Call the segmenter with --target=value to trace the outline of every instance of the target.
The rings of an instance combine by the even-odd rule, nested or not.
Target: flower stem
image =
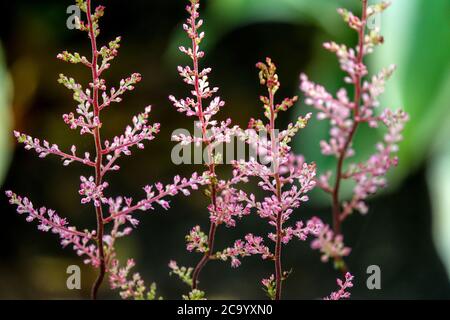
[[[208,165],[210,180],[211,178],[210,184],[211,188],[210,193],[210,198],[214,211],[216,207],[216,202],[217,192],[215,180],[216,175],[215,170],[214,155],[214,151],[208,139],[206,123],[203,112],[203,108],[202,93],[200,89],[199,66],[198,48],[197,37],[197,28],[195,19],[191,19],[191,27],[195,34],[192,40],[193,62],[193,69],[195,75],[194,80],[195,93],[197,100],[197,114],[201,123],[202,131],[202,139],[207,146],[208,154]],[[210,259],[214,249],[215,236],[217,228],[217,224],[211,221],[208,237],[208,249],[203,256],[194,269],[192,279],[192,289],[197,289],[198,285],[198,280],[201,272]]]
[[[277,147],[278,149],[275,132],[275,119],[274,96],[274,92],[272,88],[269,88],[270,119],[270,134],[271,144],[275,183],[276,183],[276,195],[280,204],[281,202],[281,183],[279,173],[278,152]],[[275,273],[276,289],[275,300],[281,300],[282,284],[282,279],[283,275],[281,257],[282,259],[282,238],[283,234],[282,223],[282,213],[283,212],[279,211],[276,217],[276,241],[274,261],[275,263]]]
[[[342,225],[341,206],[339,197],[341,182],[343,178],[343,165],[349,148],[359,125],[358,115],[359,117],[359,106],[361,98],[361,86],[362,74],[357,71],[353,82],[355,87],[353,110],[354,121],[353,125],[338,159],[335,185],[332,191],[332,199],[333,229],[335,234],[341,234],[341,223]],[[367,21],[367,10],[368,0],[362,0],[362,16],[361,20],[362,24],[358,31],[358,52],[356,60],[356,63],[358,67],[363,63],[364,53],[364,44],[365,28]]]
[[[95,28],[92,21],[91,8],[91,0],[87,0],[86,5],[86,11],[89,31],[89,35],[92,51],[92,59],[91,68],[93,83],[93,101],[94,117],[100,119],[100,110],[98,101],[99,79],[97,62],[98,60],[98,56]],[[106,271],[104,247],[103,243],[104,225],[102,207],[100,205],[95,207],[97,222],[97,231],[96,235],[100,265],[99,266],[99,273],[92,287],[91,293],[91,297],[94,301],[97,299],[98,291],[104,279]],[[102,174],[101,170],[102,162],[102,148],[100,130],[99,126],[96,126],[93,131],[96,152],[95,169],[95,182],[97,186],[102,184]]]
[[[192,279],[192,289],[197,289],[198,287],[198,279],[200,274],[202,270],[205,266],[211,259],[211,254],[213,251],[214,245],[215,235],[217,228],[217,224],[213,223],[210,224],[210,229],[208,237],[208,251],[204,254],[202,258],[196,266],[193,272]]]
[[[282,269],[282,264],[281,260],[282,252],[282,231],[283,233],[282,226],[282,212],[279,212],[277,216],[276,225],[276,236],[275,259],[275,267],[276,287],[276,291],[275,300],[281,300],[282,282],[282,276],[283,278]],[[279,176],[277,173],[275,176],[276,181],[277,195],[278,201],[281,202],[281,188]]]

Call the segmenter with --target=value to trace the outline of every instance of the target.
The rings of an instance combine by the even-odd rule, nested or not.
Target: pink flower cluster
[[[224,224],[228,227],[236,227],[236,218],[241,219],[242,217],[250,214],[250,204],[245,205],[244,203],[240,202],[242,194],[242,192],[234,188],[223,188],[222,190],[220,187],[217,189],[221,189],[221,194],[217,196],[215,206],[211,204],[208,208],[210,215],[210,221],[217,225]]]
[[[328,297],[324,298],[324,300],[339,300],[346,299],[350,298],[351,294],[347,291],[348,289],[353,287],[353,282],[354,276],[347,272],[345,275],[345,279],[344,283],[341,279],[337,279],[337,285],[339,286],[339,290],[331,293]]]
[[[253,160],[246,162],[243,160],[235,163],[237,169],[246,175],[260,179],[258,186],[265,191],[270,191],[272,195],[263,199],[263,201],[256,201],[255,196],[251,194],[248,195],[241,191],[239,200],[246,202],[248,206],[256,209],[259,216],[264,219],[268,219],[270,224],[274,226],[276,225],[277,216],[280,215],[282,223],[286,222],[290,217],[294,209],[299,207],[302,202],[306,202],[309,198],[306,194],[314,188],[316,184],[315,179],[315,165],[303,163],[300,168],[289,168],[289,175],[282,175],[278,173],[279,178],[275,178],[275,174],[267,167]],[[277,188],[276,179],[279,179],[280,190],[286,185],[293,184],[290,189],[284,191],[277,195]],[[293,183],[298,182],[298,186]]]
[[[79,194],[85,197],[81,199],[81,204],[85,204],[93,202],[95,207],[100,207],[103,202],[103,204],[107,203],[107,199],[103,195],[103,191],[110,185],[106,182],[101,183],[103,184],[97,186],[94,180],[93,176],[86,178],[83,176],[80,177],[81,182]]]
[[[229,257],[231,261],[231,266],[234,268],[238,267],[242,264],[238,257],[242,257],[241,258],[253,255],[261,255],[263,260],[269,259],[273,259],[273,255],[268,247],[263,244],[263,238],[254,235],[250,233],[245,236],[245,241],[241,240],[235,241],[234,246],[226,249],[222,252],[216,254],[217,258],[226,261]]]
[[[192,66],[178,67],[178,72],[185,83],[192,87],[190,96],[180,100],[171,95],[169,99],[178,111],[196,119],[195,125],[201,130],[201,138],[182,134],[173,136],[172,140],[178,142],[182,145],[188,145],[193,144],[206,147],[207,157],[206,165],[208,170],[203,173],[207,187],[206,193],[210,199],[210,203],[207,208],[209,212],[210,228],[208,235],[201,231],[199,226],[194,227],[186,238],[188,251],[195,251],[203,254],[201,259],[193,270],[191,282],[192,292],[197,292],[198,278],[204,266],[211,260],[215,258],[214,249],[216,229],[223,224],[227,227],[236,227],[236,220],[250,213],[250,207],[240,201],[241,193],[234,185],[248,180],[244,174],[234,170],[231,178],[227,180],[219,179],[216,173],[216,165],[220,163],[222,155],[216,148],[224,143],[228,143],[240,130],[238,126],[231,126],[231,119],[219,122],[214,117],[226,103],[217,95],[219,89],[209,85],[209,75],[213,69],[200,67],[200,60],[206,55],[200,48],[205,34],[199,31],[203,24],[203,20],[198,18],[200,5],[198,0],[190,0],[190,4],[185,8],[189,15],[183,28],[191,41],[191,45],[188,49],[182,46],[178,49],[192,60]]]
[[[123,197],[109,198],[104,194],[108,184],[104,179],[107,173],[121,169],[115,162],[123,155],[131,155],[131,148],[144,149],[144,140],[152,140],[159,131],[159,124],[149,124],[148,119],[151,108],[147,107],[144,112],[132,118],[132,124],[126,128],[122,135],[114,137],[112,141],[102,140],[100,128],[105,125],[101,119],[101,112],[112,103],[121,102],[123,93],[134,89],[134,85],[142,80],[140,74],[135,73],[120,82],[118,89],[112,88],[108,89],[103,74],[110,67],[110,63],[117,55],[120,41],[119,37],[97,50],[97,41],[100,31],[98,21],[105,11],[103,6],[98,7],[91,14],[91,0],[75,2],[80,10],[85,13],[86,21],[79,21],[78,29],[87,33],[91,43],[92,55],[91,60],[77,53],[70,53],[65,51],[57,56],[61,60],[75,64],[82,64],[90,70],[92,77],[87,90],[72,78],[60,75],[59,82],[73,92],[73,98],[77,104],[76,111],[77,117],[74,113],[64,114],[63,119],[71,129],[79,129],[81,135],[86,134],[92,136],[96,152],[94,159],[86,152],[83,157],[77,156],[77,147],[72,145],[70,153],[61,152],[59,146],[15,131],[14,134],[19,143],[23,143],[27,150],[34,150],[42,159],[51,154],[61,158],[65,167],[74,161],[96,169],[94,175],[87,177],[81,176],[80,194],[82,204],[93,203],[97,222],[97,230],[80,232],[75,227],[69,226],[65,218],[62,218],[53,211],[45,208],[35,209],[28,198],[23,198],[10,191],[6,192],[11,204],[16,205],[19,214],[28,213],[27,222],[35,220],[39,221],[38,229],[45,232],[50,231],[59,235],[63,248],[71,244],[78,255],[85,256],[84,262],[89,263],[99,269],[99,275],[92,288],[92,298],[96,299],[98,290],[107,272],[111,272],[113,287],[129,287],[128,291],[122,292],[122,296],[133,296],[131,286],[140,292],[141,283],[138,276],[134,274],[132,282],[125,283],[120,278],[125,276],[132,263],[128,262],[127,269],[118,272],[114,246],[116,239],[130,234],[132,228],[124,226],[127,222],[136,227],[138,220],[131,215],[136,211],[153,209],[156,203],[168,210],[169,202],[165,199],[180,193],[190,195],[189,189],[197,189],[199,184],[203,184],[206,179],[195,174],[188,179],[176,176],[173,183],[165,186],[160,183],[145,187],[146,198],[135,203],[131,198]],[[103,210],[109,206],[109,215],[105,216]],[[110,224],[111,228],[109,233],[105,230]]]
[[[122,299],[147,300],[156,300],[156,284],[152,283],[149,288],[146,287],[139,273],[133,273],[130,278],[130,273],[131,269],[136,265],[133,259],[129,259],[127,262],[125,267],[119,267],[119,260],[113,260],[111,264],[109,282],[112,289],[120,290],[120,295]]]
[[[332,126],[330,130],[330,141],[320,141],[321,150],[324,155],[332,155],[339,157],[344,148],[354,122],[350,119],[351,111],[351,105],[345,89],[341,89],[337,94],[335,98],[325,90],[325,88],[310,81],[309,80],[306,75],[302,74],[300,88],[306,96],[305,104],[314,106],[319,112],[316,117],[320,120],[329,119]],[[346,157],[353,155],[354,151],[350,148],[346,152]]]
[[[369,18],[384,11],[390,4],[384,1],[374,5],[369,6],[367,0],[362,0],[362,13],[361,18],[346,9],[338,9],[339,13],[347,24],[358,33],[358,44],[355,49],[332,42],[325,43],[323,48],[337,55],[341,68],[346,74],[344,82],[352,85],[354,90],[354,98],[350,99],[346,89],[342,88],[334,96],[322,86],[313,82],[304,74],[300,75],[301,82],[300,89],[305,95],[305,103],[312,106],[318,110],[317,116],[318,120],[328,120],[330,124],[329,140],[320,142],[322,154],[337,157],[336,172],[324,172],[318,179],[318,186],[331,195],[333,210],[333,230],[326,228],[319,239],[314,242],[314,247],[322,251],[323,255],[322,260],[327,261],[329,257],[340,258],[350,253],[342,243],[341,224],[347,217],[355,211],[365,214],[369,210],[366,201],[369,196],[374,194],[387,185],[386,176],[389,170],[398,164],[398,160],[395,154],[398,150],[398,144],[402,139],[401,133],[408,119],[408,115],[404,111],[400,110],[394,112],[387,108],[378,113],[379,101],[379,96],[383,93],[386,82],[391,76],[395,70],[395,66],[391,66],[374,75],[369,79],[365,78],[370,73],[364,61],[365,56],[373,52],[374,48],[383,43],[383,38],[376,28],[366,32],[366,26]],[[353,141],[359,127],[365,124],[371,128],[376,128],[381,124],[387,128],[387,133],[384,137],[383,141],[376,144],[376,152],[363,163],[346,163],[345,159],[354,156]],[[342,181],[351,179],[354,183],[353,195],[349,201],[341,201],[340,194]],[[333,176],[335,181],[330,182]]]
[[[322,262],[328,262],[330,258],[337,260],[341,259],[349,255],[351,251],[350,248],[345,246],[343,240],[343,236],[340,234],[335,234],[329,225],[324,225],[322,221],[317,218],[313,218],[313,223],[319,226],[319,232],[315,233],[316,238],[311,242],[311,248],[315,250],[319,250],[322,254],[321,258]]]
[[[200,226],[196,226],[191,229],[190,233],[186,236],[186,240],[187,244],[186,249],[191,252],[194,251],[201,253],[204,253],[208,251],[208,239],[207,235],[203,232],[201,230]]]

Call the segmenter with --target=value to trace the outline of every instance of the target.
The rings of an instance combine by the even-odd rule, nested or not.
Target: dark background
[[[172,165],[170,152],[174,144],[170,140],[171,132],[178,128],[193,129],[190,121],[172,107],[167,98],[169,94],[184,96],[188,91],[176,73],[176,66],[186,62],[177,51],[175,46],[183,36],[180,32],[186,1],[173,0],[131,1],[93,1],[106,5],[106,14],[102,20],[100,41],[106,42],[121,34],[123,40],[119,56],[105,77],[111,86],[133,72],[140,72],[144,79],[131,94],[126,94],[122,103],[113,105],[104,114],[103,136],[110,137],[121,132],[132,116],[149,104],[153,104],[152,119],[162,124],[161,133],[146,148],[120,160],[121,171],[110,176],[109,195],[132,195],[137,199],[143,196],[140,187],[156,181],[169,182],[175,174],[188,175],[202,167]],[[261,12],[255,11],[248,0],[249,14],[218,11],[227,2],[210,0],[206,2],[207,44],[205,65],[213,68],[211,83],[221,87],[220,93],[227,104],[219,115],[220,120],[231,116],[234,123],[245,126],[250,117],[259,117],[262,112],[258,102],[260,90],[255,63],[270,55],[278,65],[282,88],[278,97],[298,95],[298,73],[307,71],[314,80],[320,79],[332,88],[340,86],[341,73],[336,62],[320,50],[320,42],[329,39],[353,44],[356,38],[335,15],[336,7],[347,4],[357,10],[359,1],[317,1],[317,11],[323,13],[322,22],[313,20],[299,8],[297,17],[281,10],[263,11],[266,4],[278,7],[276,0],[260,2]],[[448,275],[433,243],[434,197],[430,190],[429,171],[434,157],[428,140],[421,145],[411,141],[416,127],[408,128],[398,175],[392,176],[392,189],[369,202],[371,210],[367,216],[354,215],[345,226],[346,243],[354,249],[348,262],[356,277],[356,286],[352,292],[354,298],[387,299],[450,298]],[[86,83],[90,76],[86,69],[55,60],[57,53],[65,50],[76,51],[89,56],[89,43],[84,33],[69,30],[65,27],[66,9],[70,1],[20,1],[2,2],[1,44],[3,49],[5,71],[9,76],[11,87],[8,106],[11,122],[2,125],[57,143],[65,150],[75,143],[79,150],[92,150],[92,140],[67,129],[60,116],[74,109],[70,93],[55,82],[60,72]],[[86,298],[96,272],[89,267],[82,266],[82,291],[66,290],[66,266],[82,263],[70,249],[62,250],[54,235],[41,233],[14,212],[5,199],[1,199],[0,299]],[[147,282],[157,281],[159,294],[167,298],[177,298],[188,289],[174,277],[169,277],[168,261],[175,258],[180,265],[193,266],[200,257],[185,251],[184,235],[197,223],[207,230],[206,198],[199,192],[188,198],[173,198],[171,211],[158,210],[138,214],[142,223],[131,236],[118,242],[120,258],[134,257],[137,263],[136,268]],[[80,205],[78,196],[79,176],[93,174],[76,164],[64,168],[54,156],[43,160],[13,144],[12,135],[7,135],[9,146],[0,151],[11,161],[5,161],[2,193],[6,188],[30,197],[36,206],[45,205],[68,217],[72,224],[93,228],[96,222],[92,208]],[[293,241],[284,251],[284,268],[294,270],[285,286],[285,299],[321,298],[336,288],[335,279],[338,275],[331,264],[321,264],[318,253],[309,249],[309,244]],[[244,259],[241,268],[231,269],[228,263],[211,262],[204,270],[200,283],[210,298],[265,298],[259,280],[272,272],[272,264],[253,257]],[[217,248],[228,246],[247,233],[265,234],[268,230],[262,221],[252,216],[232,230],[221,228],[218,233]],[[316,199],[296,213],[301,220],[316,214],[330,222],[329,199],[317,195]],[[305,154],[308,160],[321,161],[317,158],[318,142],[323,138],[308,128],[303,139],[297,141],[297,151]],[[382,273],[382,290],[369,291],[365,286],[367,265],[380,265]],[[425,76],[410,84],[397,79],[391,90],[415,92],[424,82]],[[429,63],[424,75],[439,70],[446,76],[449,69],[437,59],[422,61],[420,57],[414,64]],[[425,108],[432,108],[430,104],[408,109],[414,121],[419,116],[426,118]],[[398,64],[403,74],[414,68],[411,60],[396,61],[393,54],[389,62]],[[425,131],[432,136],[447,123],[439,123],[433,118]],[[310,112],[302,103],[280,122],[287,123],[296,114]],[[449,38],[444,38],[429,51],[440,50],[438,56],[447,55],[446,46]],[[118,298],[104,283],[102,297]],[[384,29],[388,48],[391,29]],[[361,133],[360,144],[371,146]],[[327,24],[337,26],[335,30],[323,28]],[[315,119],[309,127],[321,126]],[[235,3],[247,1],[230,1],[231,12]],[[397,5],[405,5],[405,1],[399,0]],[[280,1],[280,7],[289,1]]]

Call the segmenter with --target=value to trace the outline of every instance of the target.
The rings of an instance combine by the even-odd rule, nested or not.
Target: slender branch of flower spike
[[[100,80],[98,74],[98,55],[96,39],[96,26],[93,24],[91,12],[91,0],[86,0],[86,12],[92,51],[92,60],[91,64],[93,91],[93,99],[94,117],[100,119],[100,111],[98,99],[99,93],[99,82]],[[95,206],[97,221],[97,235],[96,235],[98,246],[100,264],[99,269],[99,274],[93,285],[91,293],[92,299],[97,299],[98,291],[103,281],[106,270],[104,250],[103,240],[104,228],[102,205],[98,206]],[[96,151],[95,174],[95,182],[98,186],[102,184],[102,145],[99,125],[93,129]]]
[[[61,240],[61,245],[65,247],[71,244],[79,256],[86,255],[88,258],[83,262],[90,263],[94,266],[98,266],[98,262],[97,251],[94,245],[89,245],[89,242],[94,238],[94,232],[90,232],[86,230],[83,232],[77,231],[75,227],[69,225],[66,219],[61,217],[53,210],[43,207],[36,209],[28,198],[23,198],[8,190],[6,194],[9,199],[9,203],[17,206],[17,212],[20,214],[29,214],[26,218],[26,222],[32,222],[36,220],[39,222],[38,229],[44,232],[48,232],[50,231],[55,234],[58,234]]]
[[[360,122],[358,119],[359,113],[359,108],[361,97],[361,89],[362,73],[357,71],[353,80],[355,88],[353,107],[354,122],[343,148],[338,159],[336,173],[336,179],[332,194],[332,199],[333,229],[336,235],[341,233],[341,206],[339,197],[343,168],[344,160],[347,155],[347,151],[351,144],[357,129]],[[363,62],[364,52],[365,29],[367,21],[367,10],[368,0],[362,0],[362,13],[361,24],[359,25],[358,36],[359,40],[357,57],[356,62],[356,67],[360,68]]]
[[[66,166],[73,162],[79,162],[88,166],[95,167],[95,163],[91,161],[89,153],[85,153],[85,158],[81,158],[76,155],[76,147],[72,146],[71,150],[72,154],[70,154],[60,151],[59,146],[55,144],[50,145],[49,141],[43,140],[41,145],[40,140],[27,135],[21,133],[17,131],[14,131],[14,134],[18,142],[24,144],[26,150],[34,150],[38,154],[40,158],[44,158],[50,154],[58,156],[62,158],[64,166]]]
[[[106,155],[107,163],[102,168],[102,177],[109,171],[115,171],[120,169],[120,167],[114,164],[122,154],[129,156],[131,152],[129,148],[135,146],[139,149],[143,149],[145,140],[151,141],[159,131],[160,124],[156,123],[152,125],[147,124],[151,107],[147,106],[144,112],[134,116],[132,120],[133,126],[130,125],[126,127],[124,134],[114,137],[111,142],[107,140],[103,142],[105,146],[102,151],[102,155]]]
[[[102,171],[101,174],[103,177],[108,173],[106,172],[119,170],[119,166],[113,164],[119,159],[120,155],[118,152],[115,152],[113,156],[109,155],[108,154],[107,159],[108,161],[106,165],[102,167]]]
[[[108,96],[105,92],[102,96],[103,100],[103,104],[99,105],[99,110],[101,111],[105,108],[109,106],[112,102],[121,102],[122,100],[121,95],[123,95],[126,91],[130,91],[134,90],[134,85],[141,81],[142,78],[140,73],[134,73],[129,77],[120,81],[120,84],[119,89],[112,88],[110,96]],[[98,73],[100,76],[100,74],[102,70],[99,69]]]
[[[148,140],[153,140],[155,135],[155,134],[159,133],[160,128],[160,124],[156,123],[151,125],[148,124],[148,120],[151,110],[151,106],[146,107],[144,112],[134,116],[132,120],[133,126],[129,125],[126,129],[124,134],[117,136],[112,139],[112,142],[108,141],[104,141],[105,148],[101,151],[103,155],[119,152],[119,155],[123,153],[123,154],[130,155],[131,153],[129,150],[130,147],[135,146],[140,149],[144,149],[143,141]]]
[[[189,195],[189,188],[196,190],[200,184],[204,184],[203,177],[198,177],[197,174],[193,174],[193,176],[189,179],[184,178],[181,180],[177,175],[173,184],[168,185],[164,188],[161,184],[157,184],[158,193],[159,194],[155,195],[152,187],[148,186],[144,188],[147,194],[147,199],[139,201],[134,205],[128,205],[125,209],[115,212],[111,212],[111,215],[103,219],[103,223],[107,224],[113,221],[118,218],[128,215],[135,211],[140,210],[145,211],[153,208],[152,205],[154,202],[160,204],[163,208],[168,209],[169,205],[167,201],[162,199],[169,196],[174,196],[181,192],[186,195]]]
[[[26,221],[30,222],[36,219],[41,222],[41,229],[54,228],[69,234],[82,237],[88,237],[89,233],[77,231],[74,227],[65,227],[66,223],[65,219],[61,219],[53,210],[48,210],[45,208],[39,211],[33,207],[32,203],[26,198],[23,199],[10,191],[7,191],[6,194],[10,199],[10,203],[18,206],[19,213],[26,213],[30,214]],[[49,217],[47,219],[42,213],[47,213]]]

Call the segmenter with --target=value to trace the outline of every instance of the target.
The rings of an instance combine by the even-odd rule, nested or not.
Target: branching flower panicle
[[[254,194],[249,195],[242,191],[238,192],[238,200],[247,204],[248,208],[255,209],[258,215],[265,220],[274,228],[274,232],[268,234],[267,238],[276,244],[271,250],[261,237],[248,234],[245,239],[236,241],[234,246],[218,254],[218,258],[224,260],[229,258],[233,267],[238,267],[241,263],[239,259],[251,255],[259,255],[265,260],[273,260],[275,272],[268,280],[264,280],[263,283],[269,296],[274,299],[280,299],[282,282],[286,277],[286,273],[282,267],[282,248],[295,237],[303,241],[307,239],[310,234],[318,234],[321,226],[313,220],[307,222],[297,221],[291,226],[286,225],[291,218],[294,210],[309,199],[307,195],[316,185],[315,177],[316,173],[315,163],[309,164],[293,155],[289,144],[297,132],[305,127],[310,116],[299,117],[296,123],[288,125],[287,129],[277,134],[276,120],[280,112],[285,111],[294,105],[298,97],[284,99],[280,104],[275,104],[275,95],[281,86],[276,70],[276,66],[269,57],[264,63],[260,62],[256,66],[259,70],[260,83],[266,87],[268,95],[260,98],[263,105],[266,121],[251,119],[249,129],[240,135],[249,143],[260,146],[259,152],[264,154],[270,160],[269,165],[262,164],[254,159],[235,161],[234,166],[243,175],[260,179],[258,186],[264,191],[270,193],[261,201],[257,201]],[[258,132],[266,131],[268,139],[262,139]]]
[[[145,187],[146,198],[135,203],[130,197],[107,197],[106,192],[109,184],[104,179],[108,173],[119,170],[118,159],[124,155],[130,156],[132,148],[143,149],[145,140],[152,140],[159,131],[159,124],[149,124],[150,107],[146,107],[144,112],[132,118],[132,124],[126,127],[125,132],[109,141],[101,138],[101,128],[106,124],[102,122],[101,112],[111,105],[122,101],[122,97],[126,92],[134,90],[134,86],[141,81],[141,74],[135,73],[120,82],[118,88],[107,88],[103,73],[110,68],[110,64],[117,55],[120,44],[120,36],[99,49],[96,40],[100,33],[99,20],[104,15],[104,6],[99,6],[92,12],[91,0],[77,0],[76,4],[85,15],[85,20],[78,19],[77,28],[88,35],[92,50],[90,58],[65,51],[56,57],[60,60],[74,64],[81,64],[90,71],[92,78],[85,88],[72,78],[60,74],[58,82],[73,92],[73,98],[77,105],[75,113],[63,114],[63,120],[72,130],[79,130],[81,135],[91,135],[95,148],[95,154],[91,156],[88,152],[79,154],[75,145],[70,148],[70,152],[62,152],[58,145],[15,131],[14,134],[18,142],[24,144],[26,150],[34,150],[41,159],[51,154],[62,159],[64,167],[75,162],[95,169],[93,175],[88,177],[81,176],[80,195],[82,204],[92,204],[96,213],[97,226],[96,230],[78,231],[75,226],[70,226],[65,218],[61,218],[54,210],[44,208],[36,209],[28,198],[19,196],[10,191],[5,192],[11,204],[16,206],[19,214],[27,214],[27,222],[37,221],[39,230],[59,235],[63,247],[70,246],[88,263],[99,269],[98,277],[92,287],[92,298],[96,299],[99,288],[107,272],[111,275],[110,281],[113,288],[120,288],[122,297],[127,298],[143,298],[143,283],[138,274],[134,274],[131,281],[125,279],[134,262],[130,260],[125,269],[121,269],[115,255],[114,246],[116,239],[131,234],[132,228],[126,225],[137,226],[138,220],[132,215],[135,211],[153,209],[156,204],[168,210],[169,202],[165,199],[181,193],[189,195],[189,189],[197,189],[199,185],[204,183],[205,179],[195,174],[189,179],[174,178],[174,182],[165,186],[159,182],[152,186]],[[155,286],[151,285],[147,298],[155,297]]]
[[[210,260],[215,259],[215,237],[217,229],[221,224],[227,227],[234,227],[237,219],[249,214],[249,208],[239,203],[239,191],[233,187],[238,183],[247,181],[246,177],[234,170],[232,178],[228,180],[220,180],[216,173],[216,168],[220,161],[221,155],[215,148],[224,143],[228,143],[239,130],[238,126],[231,126],[231,119],[219,122],[214,117],[226,103],[217,95],[219,88],[210,86],[208,77],[211,72],[211,68],[200,69],[200,60],[206,55],[200,48],[205,35],[200,29],[203,24],[203,20],[199,18],[199,11],[200,5],[199,0],[191,0],[186,9],[189,15],[183,28],[191,41],[191,45],[188,49],[182,46],[178,49],[190,58],[192,66],[178,67],[178,72],[186,84],[192,87],[191,96],[181,99],[170,96],[169,98],[178,112],[184,113],[188,117],[194,117],[196,126],[201,130],[201,138],[188,135],[174,135],[173,140],[185,145],[195,144],[205,146],[207,150],[206,170],[203,175],[206,179],[207,188],[206,192],[210,202],[208,209],[210,217],[210,226],[208,234],[203,233],[198,226],[194,227],[186,238],[188,251],[195,251],[204,255],[193,270],[191,284],[192,290],[188,298],[203,298],[204,294],[197,288],[201,271]]]
[[[328,156],[334,156],[337,160],[335,173],[329,172],[323,173],[318,179],[318,186],[331,195],[332,203],[333,230],[326,230],[313,246],[325,253],[322,260],[326,261],[331,256],[345,270],[342,258],[348,250],[341,251],[339,255],[330,255],[329,249],[342,241],[341,223],[355,211],[365,214],[369,210],[366,201],[369,196],[374,194],[380,189],[386,186],[386,175],[391,168],[397,165],[398,160],[395,154],[398,150],[398,144],[402,139],[401,133],[409,117],[403,110],[393,111],[386,109],[381,112],[377,112],[379,105],[379,97],[384,91],[385,84],[395,70],[395,66],[391,66],[368,78],[369,70],[363,59],[385,41],[376,27],[366,32],[368,19],[374,15],[382,13],[390,4],[384,1],[369,7],[368,0],[362,0],[362,13],[360,17],[345,9],[339,9],[338,12],[349,26],[358,33],[358,43],[355,49],[332,42],[325,43],[323,48],[337,55],[341,68],[346,74],[344,81],[353,87],[354,97],[350,98],[345,88],[340,89],[335,97],[322,86],[310,81],[306,75],[302,74],[300,88],[306,97],[304,102],[318,110],[317,116],[318,120],[328,120],[330,124],[330,140],[320,142],[322,154]],[[360,163],[347,163],[346,160],[354,156],[356,151],[353,147],[353,141],[359,127],[363,125],[367,125],[372,128],[376,128],[381,124],[387,128],[387,133],[382,141],[376,144],[376,151],[367,161]],[[344,180],[354,180],[353,195],[349,201],[341,201],[341,185]],[[327,238],[327,243],[323,242]]]

